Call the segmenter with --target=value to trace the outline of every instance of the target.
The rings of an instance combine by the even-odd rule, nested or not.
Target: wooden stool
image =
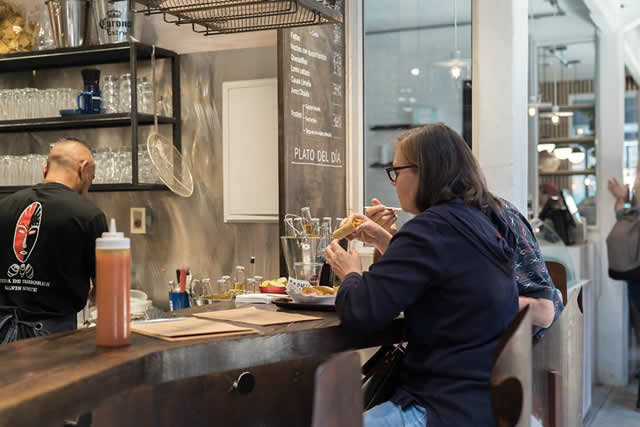
[[[503,334],[497,350],[490,377],[490,388],[492,404],[498,427],[530,427],[531,401],[531,350],[532,346],[530,309],[528,305],[517,314]]]

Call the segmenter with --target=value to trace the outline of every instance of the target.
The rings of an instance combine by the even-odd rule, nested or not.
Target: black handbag
[[[384,345],[363,365],[362,369],[363,379],[362,379],[364,403],[364,409],[368,410],[386,401],[390,400],[399,383],[399,372],[401,364],[405,354],[405,348],[399,344],[397,345]]]

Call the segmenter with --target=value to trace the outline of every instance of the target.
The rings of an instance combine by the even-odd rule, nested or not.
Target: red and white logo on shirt
[[[14,264],[9,267],[8,276],[13,277],[17,275],[21,277],[33,278],[33,269],[30,264],[26,264],[36,245],[38,238],[42,217],[43,208],[40,202],[33,202],[23,210],[17,222],[14,234],[13,245],[14,254],[20,264]]]

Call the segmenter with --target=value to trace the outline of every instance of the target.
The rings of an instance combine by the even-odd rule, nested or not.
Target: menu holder
[[[194,316],[207,319],[225,320],[250,324],[261,326],[266,326],[316,320],[322,320],[322,318],[313,316],[303,315],[292,313],[286,313],[274,311],[261,310],[254,307],[248,307],[246,308],[225,310],[194,314]]]
[[[250,328],[238,326],[226,323],[191,317],[182,320],[172,321],[166,321],[132,324],[132,331],[136,333],[168,341],[178,341],[209,338],[227,337],[232,336],[254,334],[259,334],[257,330]]]

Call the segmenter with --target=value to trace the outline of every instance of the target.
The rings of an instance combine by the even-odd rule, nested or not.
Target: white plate
[[[335,295],[318,296],[314,295],[292,294],[288,295],[293,299],[294,302],[299,303],[307,304],[330,305],[335,305]]]

